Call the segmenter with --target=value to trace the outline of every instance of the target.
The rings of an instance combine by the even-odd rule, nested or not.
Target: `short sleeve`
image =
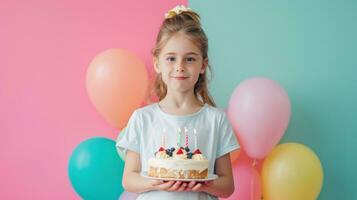
[[[130,150],[135,152],[140,153],[140,137],[139,133],[141,133],[142,132],[141,121],[137,112],[135,111],[134,111],[129,120],[127,125],[119,134],[117,138],[117,141],[116,146],[119,152],[120,151],[125,152],[126,150]]]
[[[227,114],[223,114],[220,122],[219,129],[219,135],[217,153],[216,157],[218,158],[226,154],[239,148],[240,147],[237,140],[236,136],[230,123],[226,115]]]

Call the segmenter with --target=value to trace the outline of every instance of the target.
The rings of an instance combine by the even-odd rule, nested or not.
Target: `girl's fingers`
[[[189,185],[188,183],[188,188],[193,188],[195,186],[196,182],[197,181],[190,181]]]
[[[177,190],[180,186],[182,182],[180,181],[176,181],[176,183],[172,185],[173,186],[169,188],[168,191],[173,191]]]
[[[203,185],[207,186],[212,184],[213,182],[210,181],[206,182],[200,182],[192,181],[188,182],[176,181],[170,181],[166,182],[160,181],[156,181],[152,183],[152,184],[157,186],[160,190],[173,191],[200,191],[201,188],[202,190]]]
[[[199,190],[202,186],[202,184],[200,183],[196,184],[192,189],[192,191],[199,191]]]
[[[176,191],[184,191],[186,189],[187,183],[182,183],[181,187]]]
[[[159,189],[162,190],[167,190],[173,186],[175,182],[176,181],[170,181],[166,182],[162,184],[158,185]]]

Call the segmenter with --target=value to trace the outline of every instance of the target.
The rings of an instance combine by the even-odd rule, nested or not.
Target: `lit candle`
[[[197,137],[197,133],[196,129],[192,130],[194,131],[194,139],[195,149],[199,149],[197,148],[198,146]]]
[[[178,139],[177,146],[180,147],[181,139],[181,128],[179,128],[178,131]]]
[[[188,130],[185,126],[184,128],[185,132],[185,147],[188,147]]]

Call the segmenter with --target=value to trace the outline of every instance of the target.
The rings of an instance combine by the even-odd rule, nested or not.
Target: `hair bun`
[[[186,7],[183,5],[177,5],[177,6],[173,8],[166,13],[165,14],[165,19],[171,18],[182,13],[183,12],[193,11],[190,8]]]
[[[200,16],[194,11],[190,8],[186,7],[183,5],[178,5],[170,10],[166,13],[165,14],[165,21],[167,20],[180,18],[184,20],[191,20],[198,24],[199,25],[201,25],[200,20]]]

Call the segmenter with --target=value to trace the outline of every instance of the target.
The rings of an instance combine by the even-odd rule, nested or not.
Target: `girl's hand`
[[[191,181],[190,181],[187,188],[186,187],[186,191],[193,191],[198,192],[205,191],[205,189],[209,187],[213,184],[213,180],[209,181],[201,182]]]
[[[186,188],[188,184],[181,181],[168,181],[154,180],[150,180],[152,181],[151,184],[154,188],[156,190],[161,190],[165,191],[176,192],[185,191]]]

